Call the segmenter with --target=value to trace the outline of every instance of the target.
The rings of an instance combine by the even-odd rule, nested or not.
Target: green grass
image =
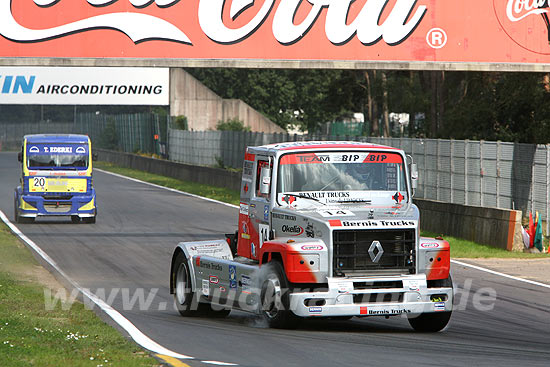
[[[105,323],[92,311],[85,309],[83,304],[78,302],[63,310],[60,302],[51,310],[46,310],[44,286],[38,284],[35,279],[40,272],[45,272],[38,264],[28,249],[22,245],[2,222],[0,228],[0,366],[6,367],[19,366],[129,366],[158,366],[159,362],[135,344],[128,341],[117,331]],[[56,294],[56,289],[51,293]]]
[[[543,253],[534,254],[530,253],[512,252],[502,249],[496,248],[489,246],[475,243],[471,241],[443,235],[442,237],[449,242],[451,249],[451,257],[454,258],[524,258],[528,259],[537,258],[550,258],[550,255]],[[422,231],[420,235],[428,237],[435,237],[440,235],[430,232]]]
[[[239,205],[240,199],[238,191],[228,189],[214,186],[204,185],[199,183],[183,181],[176,179],[132,169],[116,166],[110,163],[102,162],[95,162],[94,167],[133,178],[163,186],[206,197],[235,205]]]
[[[119,167],[109,163],[101,162],[96,162],[95,167],[156,184],[173,188],[198,195],[237,205],[239,204],[239,192],[218,187],[206,186],[201,184],[182,181],[158,175],[151,174],[141,171]],[[442,236],[451,244],[451,257],[456,258],[550,258],[550,255],[544,254],[536,254],[512,252],[479,244],[467,240],[446,236]],[[422,235],[428,237],[435,237],[440,235],[438,234],[427,232],[422,232]]]

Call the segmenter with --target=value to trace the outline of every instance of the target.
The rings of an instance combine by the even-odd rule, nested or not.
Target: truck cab
[[[416,167],[403,151],[391,147],[355,142],[294,142],[248,148],[244,159],[237,233],[225,251],[221,242],[218,255],[197,252],[193,256],[184,242],[178,248],[185,258],[191,257],[189,266],[194,272],[190,279],[197,286],[212,273],[196,267],[203,261],[233,268],[235,297],[240,297],[244,284],[256,284],[259,311],[273,327],[284,326],[297,317],[356,317],[405,315],[416,330],[437,331],[446,326],[452,312],[452,282],[450,278],[449,244],[441,239],[422,238],[419,234],[420,212],[412,200],[416,177]],[[212,274],[222,285],[227,276],[219,273]],[[204,300],[204,292],[213,295],[211,284],[198,298]],[[200,243],[193,243],[193,249],[200,249]],[[246,292],[253,293],[250,286],[246,286]],[[176,281],[171,289],[176,290]]]
[[[45,216],[69,216],[74,223],[82,220],[87,223],[95,223],[97,214],[96,196],[92,178],[92,162],[93,158],[90,138],[84,135],[75,135],[39,134],[25,136],[18,157],[21,167],[20,185],[15,189],[14,198],[14,219],[17,223],[32,222],[35,218]]]

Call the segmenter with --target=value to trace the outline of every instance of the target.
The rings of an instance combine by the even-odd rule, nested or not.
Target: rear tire
[[[443,311],[445,312],[424,313],[416,316],[412,316],[408,319],[409,323],[415,331],[420,332],[438,332],[445,328],[448,324],[451,317],[452,311]],[[452,280],[450,274],[449,277],[441,282],[441,287],[448,287],[453,288]]]
[[[289,291],[289,283],[284,272],[283,268],[279,262],[272,262],[263,266],[260,272],[262,275],[261,280],[260,309],[260,313],[262,317],[268,324],[271,328],[291,328],[296,326],[298,322],[298,317],[290,310]]]

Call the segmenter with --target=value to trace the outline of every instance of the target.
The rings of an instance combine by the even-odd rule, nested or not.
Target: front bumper
[[[415,315],[425,313],[452,311],[453,295],[453,288],[428,288],[425,274],[407,276],[366,278],[330,278],[328,283],[329,289],[325,292],[294,292],[289,295],[290,301],[290,309],[297,315],[303,317],[373,316]],[[400,288],[382,288],[388,284],[403,284]]]
[[[95,192],[89,195],[75,195],[68,199],[57,199],[46,196],[32,195],[21,195],[19,198],[19,215],[22,217],[35,218],[41,216],[78,216],[83,218],[96,216],[96,203]]]

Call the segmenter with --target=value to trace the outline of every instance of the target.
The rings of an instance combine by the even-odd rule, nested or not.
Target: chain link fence
[[[404,150],[418,165],[420,178],[415,197],[467,205],[521,210],[525,213],[538,211],[547,222],[546,234],[550,232],[548,227],[550,223],[548,205],[550,198],[550,145],[535,145],[499,142],[369,137],[345,136],[270,134],[246,132],[222,132],[216,131],[198,132],[173,130],[169,129],[168,152],[170,159],[193,165],[214,165],[233,168],[242,168],[245,147],[290,141],[329,140],[346,140],[361,141],[396,147]]]
[[[255,146],[290,141],[329,140],[347,140],[362,141],[397,147],[410,154],[418,165],[420,177],[416,197],[460,204],[521,210],[525,213],[537,211],[547,220],[546,233],[550,233],[549,228],[550,220],[548,206],[550,199],[550,145],[535,145],[498,142],[420,139],[343,136],[271,134],[251,132],[207,131],[199,132],[171,129],[169,119],[152,114],[115,115],[78,114],[75,123],[56,123],[0,124],[0,146],[4,149],[18,149],[24,134],[45,133],[76,133],[89,135],[95,147],[117,150],[131,153],[142,152],[157,154],[178,162],[194,165],[242,168],[246,146]]]

